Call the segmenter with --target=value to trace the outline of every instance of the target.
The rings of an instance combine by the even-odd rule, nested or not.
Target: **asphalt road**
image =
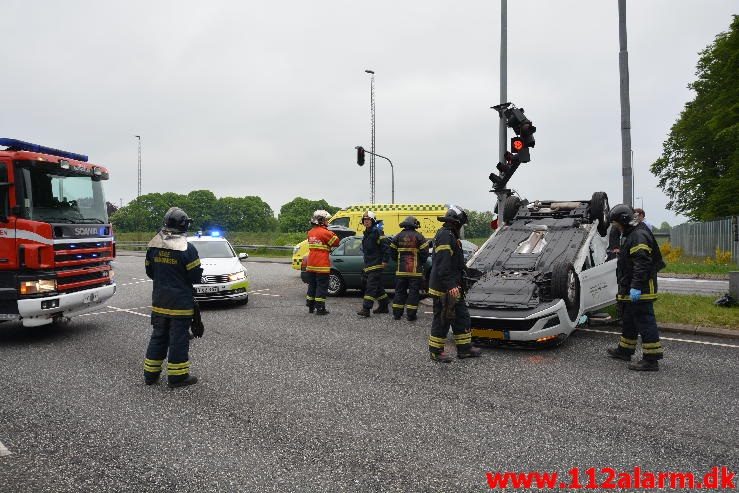
[[[148,388],[142,381],[142,362],[150,330],[148,312],[151,284],[145,280],[141,257],[119,257],[115,264],[120,291],[104,306],[64,327],[24,328],[14,323],[0,324],[0,492],[116,491],[361,492],[487,492],[486,471],[555,471],[563,475],[574,467],[704,472],[713,466],[739,467],[739,345],[735,341],[694,337],[664,338],[666,357],[659,373],[628,372],[624,363],[604,357],[606,347],[617,343],[617,334],[578,331],[559,348],[537,351],[501,349],[486,350],[482,358],[441,365],[428,361],[426,339],[431,316],[424,313],[416,323],[394,321],[387,315],[361,319],[354,314],[360,303],[358,296],[329,300],[329,317],[310,316],[304,306],[304,286],[288,264],[248,263],[253,292],[247,307],[216,306],[204,312],[205,337],[192,343],[193,372],[203,380],[196,386],[171,391],[162,383]]]

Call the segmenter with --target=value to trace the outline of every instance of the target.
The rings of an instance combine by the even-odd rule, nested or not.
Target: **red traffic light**
[[[524,140],[520,137],[513,137],[511,140],[511,148],[512,152],[517,153],[521,152],[524,149],[525,145]]]

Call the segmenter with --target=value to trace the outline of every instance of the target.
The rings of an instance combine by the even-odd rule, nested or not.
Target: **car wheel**
[[[346,285],[343,279],[339,273],[335,271],[333,271],[329,274],[328,293],[329,296],[340,296],[344,294],[346,290]]]
[[[249,298],[247,295],[245,298],[241,299],[236,302],[239,305],[247,305],[249,300]]]
[[[504,222],[509,225],[512,222],[521,206],[521,201],[519,197],[514,196],[510,196],[505,199],[504,204]]]
[[[577,318],[580,306],[580,290],[579,279],[571,262],[559,262],[554,264],[552,271],[551,282],[551,293],[553,298],[560,298],[564,300],[570,318],[573,322]]]
[[[598,232],[601,237],[606,237],[609,226],[610,226],[608,218],[610,211],[607,194],[604,192],[595,192],[592,196],[590,203],[590,216],[591,220],[598,219],[599,222],[598,227]]]

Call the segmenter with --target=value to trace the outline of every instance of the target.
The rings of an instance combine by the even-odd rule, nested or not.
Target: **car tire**
[[[579,279],[571,262],[558,262],[553,265],[551,279],[551,289],[552,299],[560,298],[564,300],[571,321],[576,321],[579,312],[580,304],[580,288]]]
[[[339,296],[343,295],[346,291],[346,286],[345,282],[339,273],[335,271],[331,271],[329,275],[328,292],[328,296]]]
[[[249,298],[247,295],[245,298],[241,299],[236,302],[239,305],[247,305],[249,300]]]
[[[591,220],[599,219],[598,232],[601,237],[605,237],[607,234],[609,226],[610,226],[608,218],[610,210],[607,194],[604,192],[595,192],[592,196],[590,203],[590,216]]]
[[[504,222],[509,225],[512,222],[521,206],[521,201],[519,197],[513,195],[506,198],[504,202]]]

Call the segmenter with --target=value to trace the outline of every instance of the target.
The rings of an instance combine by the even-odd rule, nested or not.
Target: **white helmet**
[[[310,223],[316,225],[326,225],[331,216],[330,213],[325,210],[316,210],[313,214]]]
[[[376,218],[375,212],[367,210],[363,215],[362,218],[363,221],[366,218],[370,218],[373,222],[374,223],[377,221]]]

